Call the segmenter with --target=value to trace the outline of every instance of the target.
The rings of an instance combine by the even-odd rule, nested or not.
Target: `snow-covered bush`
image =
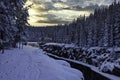
[[[105,62],[101,64],[103,65],[100,66],[100,71],[108,73],[112,73],[112,72],[114,68],[114,63],[109,62]]]

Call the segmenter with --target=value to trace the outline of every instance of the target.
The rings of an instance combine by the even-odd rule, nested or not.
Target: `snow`
[[[36,42],[27,42],[28,45],[35,47],[39,47],[39,44]]]
[[[103,65],[100,66],[100,70],[104,72],[109,72],[107,71],[112,72],[114,68],[114,63],[108,62],[104,62]]]
[[[119,74],[120,68],[120,55],[119,51],[120,49],[119,47],[115,48],[114,47],[115,53],[114,55],[110,49],[112,48],[98,47],[92,47],[85,49],[86,48],[82,49],[82,48],[71,47],[71,44],[67,44],[53,43],[45,43],[49,46],[45,46],[45,48],[43,50],[46,52],[48,52],[48,54],[51,53],[56,55],[59,56],[75,60],[81,61],[85,63],[87,63],[94,66],[98,68],[98,70],[106,73],[118,76],[120,76]],[[56,47],[60,45],[65,45],[60,48],[51,48],[51,46],[56,46]],[[60,63],[60,64],[70,67],[70,66],[65,64],[67,63],[63,61],[61,62]],[[78,56],[80,56],[78,60],[76,57]],[[69,47],[64,47],[67,45]]]
[[[59,60],[60,61],[56,60],[55,60],[51,58],[46,55],[45,55],[43,51],[37,48],[35,48],[28,46],[24,46],[24,48],[22,49],[16,49],[6,50],[4,54],[0,54],[0,80],[83,80],[83,74],[79,71],[70,67],[70,66],[67,62]]]
[[[84,66],[88,67],[93,71],[100,74],[101,75],[106,77],[110,80],[120,80],[120,77],[113,75],[104,73],[98,70],[98,68],[94,66],[87,64],[82,62],[69,59],[63,58],[64,57],[59,57],[55,55],[51,54],[47,54],[49,55],[57,58],[60,59],[73,62],[79,64],[80,64]],[[110,63],[110,65],[111,65],[111,64]]]
[[[88,49],[89,51],[94,50],[100,50],[102,48],[100,47],[91,47]]]
[[[59,46],[61,46],[61,47],[65,45],[61,43],[46,43],[45,46],[48,45],[46,46],[50,45]]]
[[[120,59],[116,60],[115,68],[116,67],[120,69]]]
[[[120,47],[115,47],[113,48],[108,48],[109,51],[120,51]]]
[[[78,48],[78,46],[74,44],[65,44],[65,46],[63,47],[68,48]]]
[[[59,64],[69,67],[70,67],[70,64],[68,62],[61,60],[56,60]]]
[[[68,48],[73,48],[78,47],[74,44],[70,44],[60,43],[47,43],[44,45],[48,45],[57,46]]]

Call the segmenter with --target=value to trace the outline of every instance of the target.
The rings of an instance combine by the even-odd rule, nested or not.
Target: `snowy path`
[[[23,48],[25,49],[20,49],[6,50],[4,54],[0,54],[0,80],[81,80],[82,77],[83,79],[82,73],[75,69],[70,68],[69,66],[62,65],[60,61],[57,61],[43,54],[43,51],[36,48],[30,47],[31,46],[27,46],[25,47]]]

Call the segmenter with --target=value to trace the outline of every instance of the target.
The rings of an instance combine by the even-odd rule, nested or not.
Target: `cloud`
[[[108,5],[114,1],[112,0],[28,0],[27,2],[27,6],[28,5],[33,3],[33,5],[30,9],[29,12],[30,16],[29,19],[29,23],[32,25],[36,26],[40,25],[38,26],[54,25],[59,24],[70,23],[74,19],[81,15],[82,15],[86,14],[84,15],[89,16],[90,13],[93,13],[94,9],[95,9],[101,6]],[[120,1],[120,0],[117,0],[119,1]]]
[[[52,0],[53,4],[54,3],[62,2],[60,3],[67,2],[64,0]]]
[[[62,3],[56,3],[52,5],[57,9],[69,8],[70,7],[66,4]]]

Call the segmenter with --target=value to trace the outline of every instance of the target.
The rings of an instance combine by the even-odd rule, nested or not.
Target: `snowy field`
[[[37,48],[29,47],[31,46],[27,46],[22,49],[19,49],[15,48],[17,49],[6,50],[4,54],[0,54],[0,80],[83,80],[83,74],[79,71],[70,67],[69,63],[65,62],[66,61],[55,60],[51,58],[44,54],[42,53],[45,53],[41,50]]]

